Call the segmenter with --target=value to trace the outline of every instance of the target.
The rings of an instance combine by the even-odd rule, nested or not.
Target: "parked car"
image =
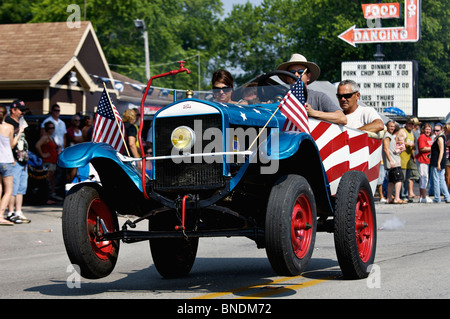
[[[304,271],[312,255],[317,231],[333,232],[338,261],[345,278],[363,278],[368,276],[370,265],[374,262],[376,247],[376,219],[373,195],[380,165],[381,139],[369,137],[365,132],[313,119],[309,122],[311,133],[282,131],[286,118],[277,108],[279,97],[283,97],[290,88],[273,81],[273,76],[281,74],[296,77],[286,71],[273,71],[256,79],[259,103],[252,105],[226,104],[213,102],[210,92],[194,92],[193,97],[178,100],[157,112],[153,119],[153,156],[147,159],[152,165],[151,170],[138,169],[136,163],[142,160],[123,156],[106,143],[83,143],[66,149],[59,158],[58,164],[63,167],[77,167],[92,163],[100,178],[100,182],[86,182],[75,185],[65,198],[63,212],[63,236],[68,255],[72,263],[80,267],[81,275],[87,278],[103,278],[112,272],[118,257],[120,242],[129,243],[148,240],[155,267],[163,277],[170,278],[188,275],[195,261],[199,238],[242,236],[254,241],[257,247],[265,249],[272,267],[277,274],[285,276],[299,275]],[[117,214],[137,216],[119,226]],[[148,220],[148,231],[134,230],[136,223]],[[234,91],[237,98],[242,92],[242,87]]]

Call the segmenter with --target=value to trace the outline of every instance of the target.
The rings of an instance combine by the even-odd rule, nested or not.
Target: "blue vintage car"
[[[213,101],[211,92],[194,92],[193,97],[178,100],[157,112],[153,120],[153,156],[141,159],[131,158],[118,153],[110,145],[103,143],[82,143],[66,149],[59,158],[58,164],[63,167],[81,167],[91,163],[100,177],[100,182],[83,182],[73,186],[65,198],[63,210],[63,236],[68,255],[72,263],[80,267],[81,275],[87,278],[102,278],[111,273],[117,261],[120,241],[127,243],[149,240],[154,265],[163,277],[170,278],[188,275],[193,265],[200,237],[227,236],[243,236],[255,241],[257,247],[266,249],[268,258],[275,272],[280,275],[294,276],[303,272],[312,255],[317,231],[333,232],[338,260],[345,278],[365,278],[369,272],[368,267],[374,262],[376,246],[376,219],[373,195],[380,165],[381,141],[363,132],[310,118],[310,133],[282,130],[286,118],[278,109],[279,101],[290,89],[272,79],[277,75],[296,76],[284,71],[274,71],[255,79],[259,103],[253,105],[225,104]],[[117,214],[137,216],[119,226]],[[148,231],[134,230],[136,223],[148,221]],[[138,162],[151,162],[151,169],[139,168]],[[238,88],[234,93],[237,101],[244,88]],[[143,101],[150,85],[150,80]]]

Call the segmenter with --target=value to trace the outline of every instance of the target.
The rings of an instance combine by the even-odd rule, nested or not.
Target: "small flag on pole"
[[[94,142],[102,142],[110,144],[111,146],[119,152],[123,153],[124,147],[123,132],[125,132],[124,124],[115,106],[111,103],[108,95],[107,96],[106,88],[102,93],[97,110],[93,131],[92,140]]]
[[[287,118],[287,119],[283,128],[283,131],[298,131],[303,132],[310,133],[308,116],[305,105],[306,101],[304,84],[300,78],[292,87],[280,103],[279,107],[281,111]]]

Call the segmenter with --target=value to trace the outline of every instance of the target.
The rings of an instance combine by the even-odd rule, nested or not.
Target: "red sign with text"
[[[364,19],[375,19],[379,18],[383,19],[394,18],[400,18],[400,3],[376,3],[374,4],[362,4],[362,8],[364,15]]]
[[[356,24],[342,33],[338,37],[350,44],[356,47],[356,44],[371,43],[400,42],[415,42],[419,40],[420,36],[420,0],[405,0],[405,10],[404,17],[405,25],[402,27],[376,28],[356,28]],[[383,18],[394,18],[400,11],[400,6],[398,3],[384,4],[376,4],[362,5],[363,11],[366,19]]]

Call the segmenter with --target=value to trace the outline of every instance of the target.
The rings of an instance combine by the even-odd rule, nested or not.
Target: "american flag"
[[[114,105],[110,103],[106,90],[104,90],[101,96],[97,110],[93,131],[92,142],[102,142],[110,144],[113,148],[122,153],[124,150],[124,142],[122,136],[124,134],[125,130],[123,122],[119,114]]]
[[[308,117],[305,105],[306,102],[304,90],[304,83],[299,79],[292,87],[280,103],[279,107],[284,115],[288,118],[287,119],[283,128],[283,131],[297,131],[310,133]]]
[[[335,196],[342,176],[346,172],[350,170],[357,170],[366,174],[374,194],[378,181],[382,148],[382,139],[370,138],[367,133],[354,129],[324,121],[311,118],[309,124],[311,137],[314,139],[319,150],[322,161],[328,180],[330,187],[331,195]]]

